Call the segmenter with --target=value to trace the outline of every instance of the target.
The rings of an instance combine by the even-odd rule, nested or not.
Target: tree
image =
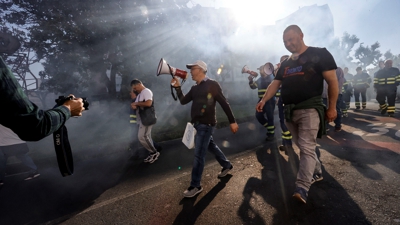
[[[353,58],[350,53],[355,45],[355,44],[359,42],[359,38],[355,35],[350,35],[349,33],[345,32],[344,33],[341,39],[335,38],[331,43],[329,49],[334,57],[337,64],[340,65],[348,66],[352,64]]]
[[[355,51],[355,58],[360,61],[359,62],[360,66],[361,66],[365,68],[370,65],[377,66],[381,56],[383,56],[382,55],[378,49],[380,46],[379,42],[375,42],[371,47],[362,45],[365,43],[361,43],[359,47]]]

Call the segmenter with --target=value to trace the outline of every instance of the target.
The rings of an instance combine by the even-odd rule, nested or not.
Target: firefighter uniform
[[[267,139],[265,140],[273,140],[274,136],[274,132],[275,128],[274,123],[275,98],[276,97],[273,97],[265,103],[264,107],[262,112],[258,112],[256,111],[255,115],[259,123],[264,126],[267,130]],[[259,100],[257,101],[260,101],[265,93],[267,88],[274,78],[273,74],[269,75],[261,76],[258,80],[254,81],[253,79],[249,78],[249,85],[251,89],[257,89],[258,87],[258,96]]]
[[[356,109],[360,109],[360,96],[361,94],[362,105],[362,109],[365,109],[366,107],[366,103],[367,99],[366,98],[366,92],[368,87],[369,89],[370,85],[371,81],[372,81],[370,76],[366,73],[362,72],[363,73],[354,75],[353,83],[354,91],[355,103]]]
[[[343,111],[343,117],[348,117],[348,116],[347,112],[350,107],[351,98],[353,95],[353,84],[352,86],[353,79],[353,75],[348,73],[348,74],[345,75],[345,81],[342,87],[343,100],[345,104],[342,111]]]
[[[284,151],[286,150],[286,146],[292,146],[292,136],[290,132],[286,126],[284,120],[285,120],[284,115],[284,110],[282,98],[280,96],[280,89],[279,89],[275,96],[278,98],[278,104],[277,102],[279,112],[279,116],[281,129],[282,141],[282,146],[279,147],[280,150]]]
[[[382,115],[387,112],[389,116],[393,116],[395,112],[395,101],[397,93],[397,87],[400,83],[400,74],[399,69],[394,67],[384,68],[378,71],[374,79],[374,88],[376,88],[377,96],[376,98],[379,104],[380,109]],[[386,101],[387,98],[387,103]]]

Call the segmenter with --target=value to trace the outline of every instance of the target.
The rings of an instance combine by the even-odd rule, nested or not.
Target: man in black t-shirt
[[[293,140],[298,146],[300,150],[300,163],[296,183],[296,189],[292,197],[306,204],[308,194],[308,190],[313,182],[322,180],[322,172],[320,163],[315,152],[316,144],[316,138],[321,136],[325,130],[325,117],[328,122],[332,122],[337,117],[336,106],[338,94],[338,82],[335,71],[337,67],[332,55],[324,48],[309,47],[304,44],[302,30],[296,25],[291,25],[284,30],[283,37],[285,46],[292,54],[289,59],[282,63],[273,82],[271,83],[263,97],[256,107],[257,111],[261,110],[266,101],[273,97],[281,85],[281,95],[285,109],[285,114],[286,124],[292,135]],[[324,78],[328,85],[329,105],[325,112],[322,100],[323,82]]]

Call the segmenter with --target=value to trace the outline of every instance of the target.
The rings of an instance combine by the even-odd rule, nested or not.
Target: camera
[[[66,101],[74,99],[73,98],[73,96],[59,96],[59,98],[57,99],[55,99],[55,101],[57,104],[57,106],[63,105]],[[84,110],[88,110],[89,103],[86,99],[86,97],[81,98],[83,99],[83,107],[86,109]]]

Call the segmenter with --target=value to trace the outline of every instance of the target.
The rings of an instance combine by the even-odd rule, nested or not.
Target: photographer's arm
[[[77,105],[82,104],[82,100],[72,100],[67,103],[67,106],[60,106],[50,110],[44,111],[39,109],[35,104],[31,103],[12,73],[7,67],[0,56],[0,103],[2,110],[0,110],[0,124],[1,124],[13,130],[22,140],[29,141],[37,141],[51,134],[57,130],[70,118],[71,114],[70,108],[75,113]]]

